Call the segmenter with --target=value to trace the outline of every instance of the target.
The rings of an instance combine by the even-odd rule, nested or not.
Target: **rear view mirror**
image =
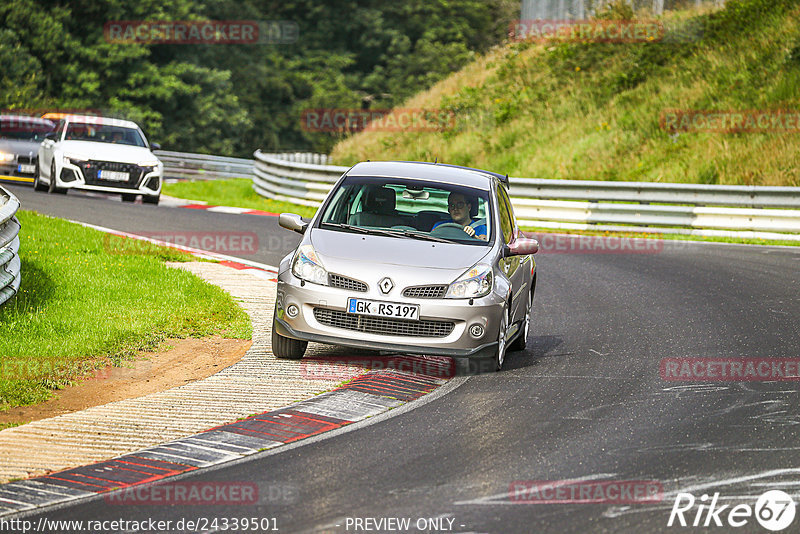
[[[56,137],[56,132],[48,132],[44,135],[44,139],[54,140]]]
[[[284,228],[303,234],[306,230],[308,226],[308,222],[304,221],[299,215],[290,213],[281,213],[279,216],[279,225]]]
[[[154,150],[159,150],[161,149],[161,145],[158,143],[154,143],[156,142],[152,143],[151,144],[151,149]]]
[[[519,237],[506,247],[506,256],[511,256],[535,254],[539,248],[539,244],[536,239],[521,237]]]

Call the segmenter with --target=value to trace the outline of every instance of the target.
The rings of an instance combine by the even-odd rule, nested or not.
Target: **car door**
[[[525,311],[525,292],[528,288],[523,263],[525,256],[511,256],[500,259],[499,265],[511,284],[510,323],[518,322]],[[496,189],[500,219],[500,224],[504,242],[507,246],[515,239],[519,231],[517,227],[512,206],[505,187],[498,182]]]

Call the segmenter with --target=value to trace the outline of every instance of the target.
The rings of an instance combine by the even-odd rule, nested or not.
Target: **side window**
[[[501,184],[498,184],[496,188],[500,218],[500,223],[504,241],[506,244],[510,243],[513,237],[513,212],[511,211],[510,202],[504,188]]]

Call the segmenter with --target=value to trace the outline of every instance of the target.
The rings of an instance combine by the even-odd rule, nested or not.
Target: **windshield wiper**
[[[443,238],[432,236],[428,234],[423,233],[419,231],[407,230],[390,230],[393,232],[399,233],[405,236],[425,240],[438,242],[449,243],[454,243],[455,241]]]
[[[326,226],[330,226],[347,230],[351,230],[359,233],[368,234],[372,232],[368,229],[357,226],[352,225],[343,223],[323,222],[321,224]]]
[[[402,237],[414,239],[420,239],[439,242],[449,243],[453,243],[454,241],[428,235],[420,232],[409,230],[398,230],[374,228],[368,228],[342,223],[323,222],[322,225],[331,226],[364,234],[381,235],[395,237]]]

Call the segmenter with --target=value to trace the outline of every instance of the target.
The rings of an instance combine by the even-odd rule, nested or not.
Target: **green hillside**
[[[668,110],[737,111],[800,112],[800,2],[789,0],[731,0],[723,10],[674,12],[664,17],[665,39],[633,43],[550,42],[542,43],[511,43],[493,50],[404,104],[406,108],[443,109],[453,113],[455,121],[439,132],[361,132],[338,143],[332,153],[336,163],[349,164],[362,160],[398,159],[429,160],[486,168],[515,176],[548,178],[775,185],[800,185],[800,120],[792,119],[778,126],[722,132],[670,131],[659,124]],[[635,18],[634,14],[619,6],[599,16],[610,19]]]

